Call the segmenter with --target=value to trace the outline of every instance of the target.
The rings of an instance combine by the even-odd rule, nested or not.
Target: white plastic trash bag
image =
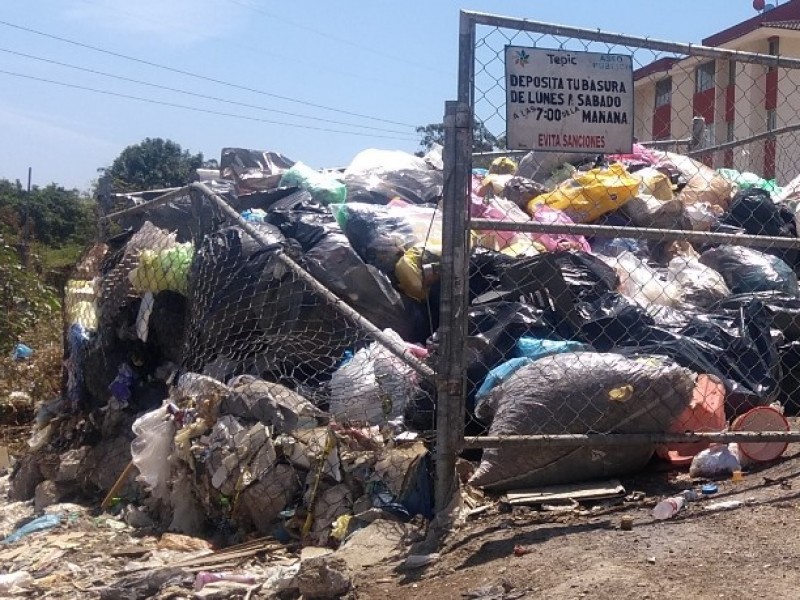
[[[702,451],[695,456],[691,464],[689,473],[692,478],[705,478],[710,479],[728,475],[740,469],[740,464],[736,455],[725,445],[716,445]]]
[[[175,424],[168,416],[166,407],[163,406],[139,417],[132,425],[132,430],[136,437],[131,444],[131,451],[132,461],[139,471],[137,480],[145,484],[150,490],[153,497],[164,500],[169,498],[169,489],[170,467],[169,460],[175,433]]]
[[[614,259],[608,259],[610,264],[616,268],[620,279],[620,286],[619,291],[624,295],[632,299],[645,308],[653,304],[664,306],[675,306],[681,301],[681,291],[678,285],[665,279],[656,271],[630,252],[623,252]]]
[[[680,287],[683,301],[701,307],[707,307],[729,296],[731,293],[722,275],[713,269],[702,264],[695,258],[683,256],[677,256],[670,261],[668,266],[667,281]]]
[[[413,399],[417,386],[417,374],[412,368],[391,353],[381,343],[375,342],[355,353],[351,360],[340,367],[333,375],[330,382],[330,412],[332,417],[338,420],[363,421],[373,424],[392,421],[402,417],[406,405]],[[398,344],[404,344],[403,339],[393,331],[388,329],[383,332],[396,340]]]

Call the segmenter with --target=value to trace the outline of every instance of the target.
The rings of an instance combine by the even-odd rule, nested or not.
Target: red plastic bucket
[[[757,407],[734,419],[730,431],[748,431],[761,432],[790,431],[790,425],[784,416],[778,411],[771,407]],[[776,459],[781,456],[788,446],[786,442],[740,442],[739,447],[744,456],[754,461],[761,462],[768,462]]]

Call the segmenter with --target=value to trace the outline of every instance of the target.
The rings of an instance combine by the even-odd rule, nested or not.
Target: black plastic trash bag
[[[576,305],[572,318],[575,333],[570,337],[590,344],[599,352],[607,352],[619,345],[646,339],[650,334],[650,330],[656,323],[653,317],[644,309],[620,294],[612,291],[590,301],[580,302]]]
[[[272,189],[278,187],[283,173],[294,165],[294,161],[276,152],[241,149],[237,148],[223,148],[221,153],[220,166],[220,174],[222,178],[234,181],[238,194]]]
[[[424,305],[404,296],[393,287],[389,278],[375,267],[364,263],[354,250],[329,211],[307,210],[275,211],[268,213],[267,220],[279,227],[285,236],[298,242],[305,253],[306,265],[310,274],[380,329],[392,329],[406,341],[423,342],[430,334]]]
[[[489,291],[501,288],[501,280],[504,269],[522,259],[492,250],[479,247],[473,250],[470,256],[469,269],[469,282],[470,302]]]
[[[780,258],[748,248],[739,246],[721,246],[705,251],[699,259],[701,263],[719,272],[724,278],[727,285],[734,294],[765,291],[780,291],[794,296],[798,296],[798,284],[797,277],[790,267]]]
[[[474,306],[470,309],[467,346],[467,407],[471,410],[474,405],[475,393],[490,370],[514,356],[514,352],[519,338],[527,334],[534,334],[540,338],[553,338],[553,332],[549,325],[542,319],[540,311],[530,306],[516,302],[505,302],[501,301]]]
[[[721,223],[743,229],[747,234],[794,238],[797,237],[794,213],[785,205],[777,204],[773,201],[769,192],[763,189],[754,187],[738,191],[731,202],[728,211],[720,219]],[[788,248],[770,248],[765,251],[780,258],[790,265],[795,265],[797,258],[797,250]]]
[[[344,177],[343,181],[346,187],[348,202],[385,205],[396,198],[412,204],[436,204],[443,194],[443,178],[442,171],[429,170],[402,170],[369,175],[349,175]]]
[[[800,341],[800,298],[779,292],[757,292],[732,296],[714,305],[710,310],[715,313],[737,314],[742,306],[753,300],[757,300],[763,303],[769,310],[772,315],[772,327],[779,330],[783,335],[786,341]]]
[[[385,273],[392,274],[398,261],[408,249],[417,243],[425,241],[419,239],[412,223],[407,216],[405,209],[350,202],[332,207],[335,212],[339,225],[354,249],[365,263],[375,266]]]
[[[688,322],[677,327],[655,326],[632,332],[630,339],[621,342],[613,351],[628,355],[650,354],[667,356],[679,364],[696,372],[715,375],[723,381],[726,387],[726,412],[730,418],[755,406],[768,404],[774,400],[778,387],[777,377],[779,362],[776,345],[771,333],[772,314],[759,300],[751,300],[729,315],[723,314],[697,314],[690,317]]]
[[[294,260],[303,261],[299,248],[293,249],[275,227],[267,224],[252,224],[274,244],[264,248],[238,227],[228,227],[207,237],[195,255],[190,277],[189,292],[190,323],[186,349],[186,366],[190,370],[224,380],[238,374],[247,373],[278,381],[285,376],[300,381],[326,376],[340,359],[346,349],[352,347],[359,336],[358,330],[308,287],[279,257],[280,252],[292,253]]]
[[[387,205],[391,200],[398,199],[413,204],[436,204],[443,194],[443,171],[431,167],[431,161],[400,151],[388,151],[373,149],[366,149],[355,156],[345,171],[343,179],[347,189],[347,202]]]
[[[543,358],[521,368],[480,402],[475,414],[490,425],[489,436],[552,434],[615,433],[647,433],[667,431],[674,420],[691,401],[695,380],[694,373],[667,360],[651,357],[631,359],[616,354],[566,353]],[[501,491],[626,475],[644,467],[654,452],[654,444],[604,448],[600,454],[590,447],[566,448],[542,446],[534,452],[522,451],[518,447],[508,446],[486,450],[479,468],[470,480],[471,485]]]
[[[616,271],[599,258],[584,252],[574,251],[560,251],[504,262],[495,263],[497,274],[482,282],[490,284],[488,288],[474,303],[490,300],[521,301],[542,311],[544,320],[565,339],[578,339],[578,333],[587,321],[587,316],[597,313],[592,306],[606,301],[608,295],[618,287],[619,280]]]

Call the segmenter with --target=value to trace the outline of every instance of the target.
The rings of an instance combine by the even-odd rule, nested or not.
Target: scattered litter
[[[57,514],[50,514],[44,515],[33,520],[18,529],[4,539],[0,541],[0,544],[11,544],[33,533],[50,529],[57,527],[62,523],[62,516]]]
[[[671,518],[681,511],[686,506],[686,499],[684,495],[680,495],[660,501],[654,508],[652,512],[652,517],[658,520],[663,520]]]
[[[731,500],[729,501],[725,501],[708,504],[703,507],[704,510],[709,512],[729,510],[741,507],[745,505],[745,502],[740,500]]]
[[[211,545],[206,541],[198,538],[194,538],[189,536],[172,533],[166,533],[162,535],[157,544],[157,548],[161,550],[170,550],[180,552],[193,552],[212,551]]]
[[[17,592],[21,592],[30,588],[34,580],[31,574],[26,571],[19,571],[0,575],[0,593],[13,595]]]
[[[740,464],[738,459],[734,453],[725,445],[716,445],[702,451],[695,456],[690,467],[689,473],[692,478],[712,478],[728,476],[735,471],[740,470]]]
[[[194,582],[194,587],[195,591],[202,590],[207,584],[222,581],[228,581],[252,585],[256,583],[257,577],[253,574],[229,572],[225,571],[221,572],[216,572],[200,571],[196,576]]]
[[[506,594],[514,589],[514,585],[505,579],[497,583],[487,584],[461,593],[462,598],[466,600],[507,600],[508,596]]]
[[[625,515],[621,518],[620,525],[621,530],[625,531],[629,531],[633,529],[634,519],[631,515]]]
[[[510,492],[506,494],[505,502],[511,505],[524,505],[549,503],[559,501],[584,501],[599,500],[624,497],[626,492],[624,487],[619,480],[609,480],[604,482],[577,484],[571,484],[555,486],[548,486],[543,488]]]
[[[436,563],[440,558],[440,553],[430,553],[432,554],[420,555],[409,555],[401,565],[401,569],[410,570],[421,568]]]
[[[513,552],[515,556],[519,557],[528,554],[532,553],[533,551],[532,549],[519,545],[515,545],[513,549]]]

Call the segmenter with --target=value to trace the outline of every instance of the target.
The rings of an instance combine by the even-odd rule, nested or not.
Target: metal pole
[[[191,186],[189,186],[173,189],[153,199],[116,212],[100,216],[100,221],[109,221],[118,219],[122,217],[143,212],[162,205],[170,201],[187,195]]]
[[[473,141],[472,88],[474,61],[474,24],[463,11],[460,20],[458,101],[445,103],[445,125],[443,217],[441,276],[441,288],[437,395],[435,508],[438,513],[445,510],[458,490],[455,462],[463,446],[466,389],[465,344],[467,332],[469,218],[468,206],[472,145]]]
[[[370,336],[423,377],[433,380],[436,372],[427,365],[409,353],[406,348],[385,334],[378,328],[349,305],[334,294],[311,275],[301,266],[282,251],[278,251],[276,256],[315,292],[342,314],[368,332]],[[274,246],[250,223],[246,221],[219,195],[202,183],[196,182],[186,187],[190,189],[194,189],[199,191],[215,202],[228,218],[234,222],[253,238],[262,247]]]
[[[466,437],[464,441],[464,447],[473,449],[505,447],[509,446],[530,448],[542,446],[566,448],[585,447],[625,446],[647,444],[664,444],[706,442],[721,443],[742,442],[761,443],[796,442],[800,441],[800,431],[786,432],[744,432],[659,433],[618,433],[531,435],[485,436]]]
[[[731,234],[686,230],[657,229],[622,226],[605,226],[589,224],[561,224],[539,223],[531,221],[517,222],[482,219],[472,219],[471,224],[472,229],[478,231],[512,231],[555,234],[568,234],[590,236],[599,236],[611,238],[622,237],[663,241],[680,240],[703,244],[725,244],[755,247],[769,247],[800,248],[800,238],[796,238],[742,234]]]
[[[23,237],[21,246],[22,250],[22,264],[25,269],[29,268],[30,246],[30,213],[31,193],[32,167],[29,166],[28,170],[26,194],[24,203],[25,207],[23,229],[22,235]]]
[[[461,14],[470,19],[472,23],[494,27],[551,35],[564,38],[577,38],[585,42],[599,42],[616,46],[633,46],[673,54],[722,60],[792,69],[800,69],[800,59],[776,56],[682,43],[678,43],[606,32],[596,29],[587,29],[533,21],[473,11],[466,11]]]

